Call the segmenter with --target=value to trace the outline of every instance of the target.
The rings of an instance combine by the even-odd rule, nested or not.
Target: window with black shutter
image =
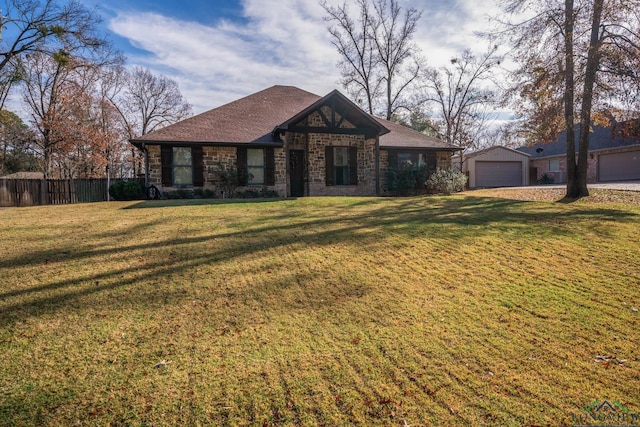
[[[273,147],[261,148],[238,147],[237,152],[237,168],[239,172],[240,180],[240,185],[272,186],[275,185],[275,155]]]
[[[334,158],[333,154],[334,152],[334,147],[330,146],[325,146],[325,165],[326,179],[325,177],[326,186],[334,186]]]
[[[161,146],[161,180],[163,186],[173,186],[172,158],[172,147],[168,146]]]
[[[193,177],[193,185],[196,187],[204,187],[204,176],[203,153],[203,148],[200,146],[192,147]]]
[[[167,186],[191,186],[202,187],[204,183],[203,148],[199,146],[191,147],[179,147],[161,146],[161,175],[162,185]]]
[[[265,168],[265,183],[267,186],[271,186],[275,185],[275,155],[273,147],[269,147],[265,149],[265,157],[266,161]]]
[[[358,178],[357,163],[357,147],[353,146],[349,148],[349,169],[350,177],[348,185],[357,185],[358,181],[357,176]]]
[[[237,147],[237,153],[236,166],[238,174],[238,179],[239,177],[238,184],[241,186],[246,186],[248,181],[247,172],[247,147]]]

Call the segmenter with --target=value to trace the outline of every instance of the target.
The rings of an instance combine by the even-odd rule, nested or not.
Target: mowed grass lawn
[[[391,198],[319,198],[231,203],[193,201],[112,203],[0,209],[0,425],[330,425],[493,425],[497,426],[566,425],[595,400],[618,401],[632,412],[640,409],[640,206],[583,201],[567,204],[460,195],[449,197]]]

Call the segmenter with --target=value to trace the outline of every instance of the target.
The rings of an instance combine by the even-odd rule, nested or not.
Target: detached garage
[[[529,169],[530,157],[528,154],[505,147],[496,146],[486,149],[465,155],[462,167],[462,171],[469,174],[469,188],[498,187],[523,186],[529,184]],[[459,157],[454,157],[452,161],[454,165],[459,164]]]
[[[598,180],[602,182],[613,181],[636,180],[640,180],[640,150],[633,150],[614,153],[602,154],[598,155]]]
[[[522,185],[523,163],[516,161],[475,161],[476,176],[475,187],[509,187]]]

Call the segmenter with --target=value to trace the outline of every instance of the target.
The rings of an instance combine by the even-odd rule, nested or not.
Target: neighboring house
[[[451,154],[459,149],[442,141],[389,121],[374,117],[366,113],[336,90],[323,97],[289,86],[274,86],[269,88],[130,141],[145,153],[148,182],[164,191],[197,187],[220,188],[220,172],[234,170],[241,171],[241,189],[266,187],[282,196],[357,195],[379,195],[385,193],[385,178],[389,169],[408,165],[427,165],[430,171],[451,166]]]
[[[599,126],[592,126],[592,131],[590,135],[587,177],[587,182],[597,182],[635,180],[640,180],[640,141],[636,138],[615,136],[610,128]],[[530,147],[521,147],[516,150],[531,155],[532,167],[536,169],[536,179],[541,178],[544,174],[554,178],[554,183],[565,183],[567,179],[566,156],[566,133],[562,132],[555,141],[548,143],[539,143]],[[576,153],[579,148],[578,134],[576,130]]]
[[[504,187],[524,186],[529,184],[530,162],[530,155],[522,152],[505,147],[499,145],[463,155],[462,171],[467,174],[469,179],[468,184],[469,188]],[[460,155],[455,155],[452,160],[454,167],[460,168]]]

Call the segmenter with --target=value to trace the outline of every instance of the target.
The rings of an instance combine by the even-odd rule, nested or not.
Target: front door
[[[304,150],[289,150],[289,163],[290,181],[291,197],[300,197],[304,196]]]

